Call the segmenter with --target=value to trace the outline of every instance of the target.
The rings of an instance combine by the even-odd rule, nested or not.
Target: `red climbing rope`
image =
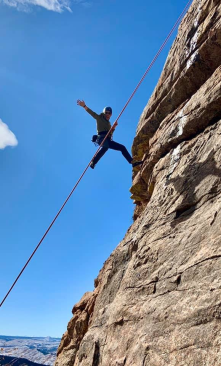
[[[151,63],[148,67],[144,74],[139,82],[122,110],[115,121],[112,127],[109,131],[102,143],[99,147],[95,154],[85,169],[75,185],[65,201],[55,217],[46,231],[38,244],[26,263],[17,277],[9,290],[2,301],[0,305],[0,307],[1,307],[12,290],[18,280],[41,244],[48,233],[55,222],[68,201],[88,169],[92,161],[98,153],[108,136],[116,127],[119,119],[135,94],[148,73],[156,61],[162,51],[165,47],[172,34],[178,25],[185,14],[192,1],[193,0],[189,0],[183,11],[177,20],[167,37],[154,58]]]

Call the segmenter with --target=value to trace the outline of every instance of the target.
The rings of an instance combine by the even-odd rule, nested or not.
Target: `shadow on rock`
[[[221,175],[221,169],[217,167],[216,162],[214,158],[214,151],[212,150],[205,161],[201,163],[190,163],[184,170],[182,175],[179,175],[175,178],[167,178],[167,185],[172,184],[180,197],[182,194],[182,201],[175,210],[175,215],[174,220],[171,225],[173,227],[179,223],[188,219],[192,215],[195,210],[197,203],[206,195],[210,195],[218,193]],[[211,179],[205,179],[211,175]],[[205,183],[202,187],[202,181],[205,181]],[[196,193],[197,187],[199,188],[197,195]],[[212,178],[213,177],[217,177],[220,179]]]

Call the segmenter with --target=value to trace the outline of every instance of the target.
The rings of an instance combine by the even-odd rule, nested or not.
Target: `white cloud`
[[[0,149],[4,149],[7,146],[15,146],[19,143],[18,142],[15,135],[14,134],[2,120],[0,118]]]
[[[48,10],[49,10],[61,13],[65,10],[71,11],[69,4],[70,6],[70,1],[68,0],[0,0],[0,2],[2,2],[7,5],[15,8],[18,10],[25,11],[29,11],[31,5],[35,5],[40,6]]]
[[[86,0],[35,0],[0,0],[0,4],[2,1],[2,3],[11,7],[13,7],[20,11],[24,11],[29,12],[31,8],[33,5],[42,7],[48,10],[57,12],[62,13],[65,9],[72,13],[72,11],[70,7],[71,2],[76,5],[79,4],[87,8],[91,6],[91,3]]]

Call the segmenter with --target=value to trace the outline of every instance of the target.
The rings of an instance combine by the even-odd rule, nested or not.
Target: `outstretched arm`
[[[86,105],[84,100],[79,100],[78,98],[77,102],[77,106],[78,105],[82,107],[85,108],[86,111],[88,108]]]
[[[84,100],[77,100],[77,105],[78,105],[84,108],[93,118],[97,119],[98,115],[89,108],[87,106]]]

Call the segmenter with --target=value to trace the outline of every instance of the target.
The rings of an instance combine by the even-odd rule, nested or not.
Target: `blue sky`
[[[0,165],[1,169],[0,192],[1,205],[0,209],[1,237],[0,295],[1,301],[96,150],[90,139],[96,131],[94,121],[83,109],[76,105],[76,99],[84,99],[87,105],[99,114],[107,104],[113,107],[112,123],[116,118],[186,4],[187,0],[159,0],[155,2],[144,0],[131,1],[121,0],[89,0],[85,1],[51,0],[0,0]],[[89,170],[8,298],[0,309],[0,334],[35,336],[62,336],[71,317],[72,306],[81,298],[85,291],[93,291],[93,282],[106,259],[124,236],[128,227],[132,224],[133,204],[130,198],[131,167],[119,152],[108,151],[93,171]],[[120,120],[114,138],[130,150],[140,116],[158,80],[174,37],[173,37],[142,85]]]

